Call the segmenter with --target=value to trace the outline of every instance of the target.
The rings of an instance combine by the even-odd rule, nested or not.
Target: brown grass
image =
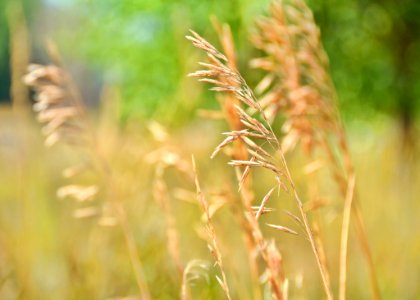
[[[279,241],[266,234],[264,228],[270,228],[281,234],[291,235],[309,242],[308,251],[312,251],[326,298],[334,299],[333,281],[338,283],[338,298],[342,300],[346,299],[347,272],[350,222],[354,221],[357,235],[368,264],[373,298],[380,299],[380,294],[356,191],[356,177],[344,128],[339,116],[335,89],[329,74],[327,57],[321,43],[319,30],[316,26],[311,12],[302,0],[272,1],[269,16],[259,20],[252,39],[254,45],[265,56],[251,60],[251,66],[262,70],[265,75],[254,90],[250,87],[238,69],[238,63],[231,30],[228,25],[213,21],[223,52],[194,31],[187,38],[195,47],[204,51],[208,61],[199,63],[202,69],[190,74],[201,82],[210,84],[221,106],[221,112],[206,113],[211,116],[223,117],[229,128],[211,154],[211,160],[222,153],[226,153],[236,177],[235,192],[229,193],[220,204],[208,201],[200,183],[194,158],[191,165],[169,140],[170,134],[160,125],[155,122],[149,124],[149,129],[159,146],[143,157],[146,163],[153,166],[152,194],[165,224],[167,254],[175,267],[180,287],[182,299],[193,299],[189,285],[191,281],[209,270],[201,260],[182,261],[182,233],[177,230],[177,222],[181,222],[174,211],[174,197],[164,175],[171,167],[185,178],[190,187],[195,186],[196,197],[204,215],[207,246],[215,261],[217,281],[227,299],[234,299],[237,293],[233,285],[235,275],[229,264],[231,257],[223,251],[223,235],[216,231],[214,215],[224,206],[229,206],[231,219],[236,220],[244,242],[247,257],[253,299],[263,299],[266,289],[271,299],[289,299],[289,283],[293,272],[286,272],[284,258],[281,253]],[[61,143],[83,156],[85,160],[62,171],[63,175],[70,183],[57,189],[57,198],[73,198],[77,204],[72,216],[81,219],[93,219],[101,226],[120,225],[137,285],[142,299],[152,299],[153,290],[149,289],[133,231],[123,201],[125,197],[124,188],[119,186],[118,174],[99,146],[94,125],[74,83],[62,65],[57,49],[50,43],[50,52],[54,63],[50,65],[30,65],[24,80],[36,93],[34,108],[48,147]],[[338,280],[330,276],[329,250],[325,248],[323,229],[324,216],[319,209],[330,204],[320,196],[316,172],[328,166],[344,201],[339,253]],[[286,156],[301,147],[306,156],[304,171],[309,195],[307,202],[300,196],[305,194],[296,186]],[[285,212],[300,230],[276,221],[265,221],[266,216],[274,213],[273,204],[281,196],[292,198],[295,212]],[[256,186],[256,174],[267,173],[266,191],[259,196]],[[274,127],[274,121],[281,117],[285,120],[281,126],[281,135]]]
[[[46,137],[45,143],[49,148],[59,142],[69,145],[76,151],[80,150],[88,156],[88,164],[74,166],[63,171],[65,177],[72,177],[88,171],[98,173],[98,177],[102,179],[102,184],[105,188],[106,198],[102,208],[90,204],[100,190],[98,184],[86,186],[82,185],[68,185],[58,189],[57,196],[61,198],[71,197],[81,204],[89,203],[83,207],[75,209],[73,216],[77,218],[88,218],[97,217],[99,225],[114,225],[113,218],[117,220],[122,230],[138,287],[143,299],[151,299],[150,294],[143,271],[142,263],[139,258],[135,240],[127,218],[126,212],[121,202],[119,190],[115,185],[112,170],[98,148],[94,130],[88,118],[88,114],[81,98],[69,75],[61,67],[54,65],[30,65],[28,72],[23,81],[36,92],[34,110],[38,114],[37,118],[39,122],[47,124],[41,130]],[[112,216],[104,214],[107,203],[112,206]],[[53,48],[52,55],[58,63],[57,53]]]
[[[340,285],[339,286],[339,299],[344,300],[346,297],[346,284],[347,268],[348,236],[350,221],[351,210],[352,204],[355,185],[355,179],[354,177],[350,179],[346,197],[345,202],[343,220],[341,237],[340,250],[340,276],[339,281]]]
[[[316,163],[321,161],[313,156],[316,149],[321,149],[330,162],[329,166],[342,194],[343,200],[347,199],[348,189],[355,175],[354,169],[345,132],[336,106],[337,98],[334,86],[329,74],[328,60],[321,43],[319,30],[316,25],[311,11],[302,0],[292,0],[285,4],[280,1],[273,1],[270,11],[270,16],[259,21],[258,25],[259,29],[253,36],[254,45],[267,55],[251,62],[252,66],[266,71],[267,75],[259,84],[257,89],[262,95],[261,104],[272,120],[278,115],[286,115],[286,121],[283,126],[284,135],[282,144],[285,151],[292,150],[299,142],[303,147],[309,159]],[[368,265],[370,276],[372,294],[375,299],[379,299],[380,295],[372,259],[358,201],[355,199],[352,209],[355,216],[356,232]],[[340,278],[341,286],[345,285],[344,275],[346,266],[342,263],[340,267]],[[342,246],[340,257],[345,260],[346,251]],[[334,154],[336,146],[340,149],[340,158]],[[343,234],[346,235],[346,229],[343,227]],[[348,224],[343,221],[343,226]],[[342,241],[347,239],[343,236]],[[346,218],[346,208],[344,212]]]
[[[215,277],[225,293],[227,299],[231,300],[231,297],[224,266],[223,264],[222,255],[218,243],[215,230],[209,208],[209,205],[201,189],[198,177],[195,160],[193,156],[192,161],[193,167],[193,171],[195,175],[195,181],[197,196],[198,200],[205,215],[206,223],[206,230],[210,240],[208,247],[211,253],[215,259],[215,261],[219,268],[222,278]]]
[[[199,63],[208,70],[197,71],[190,76],[199,77],[199,81],[210,83],[216,86],[211,89],[217,92],[231,93],[248,109],[252,110],[261,116],[265,125],[250,115],[238,106],[236,107],[242,123],[245,128],[241,133],[235,132],[230,133],[234,136],[236,134],[243,140],[252,156],[251,160],[232,160],[228,164],[238,167],[244,167],[246,172],[252,168],[263,168],[273,173],[274,176],[278,182],[278,187],[281,188],[286,184],[290,186],[304,225],[305,231],[316,259],[321,275],[327,297],[332,298],[331,290],[326,269],[321,261],[309,223],[301,201],[292,179],[282,150],[279,142],[266,116],[254,94],[240,74],[229,67],[228,59],[214,47],[196,33],[192,32],[193,36],[186,37],[192,41],[193,45],[205,51],[211,63]],[[261,139],[280,156],[279,162],[253,140],[256,139]],[[248,200],[245,206],[251,214],[249,215],[250,221],[254,228],[258,228],[257,221],[254,214],[250,210],[252,200]],[[278,283],[273,280],[271,286],[274,294],[278,297],[282,297],[282,293]],[[270,262],[269,253],[261,254],[266,262]],[[224,140],[218,149],[228,144],[229,140]],[[230,82],[226,82],[226,78],[230,78]],[[241,177],[246,178],[246,175]],[[220,80],[222,77],[224,81]],[[239,186],[244,182],[242,181]]]

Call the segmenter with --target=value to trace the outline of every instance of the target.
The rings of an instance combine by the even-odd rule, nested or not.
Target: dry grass
[[[195,177],[195,182],[198,200],[200,204],[205,215],[207,233],[210,240],[208,246],[211,253],[214,256],[216,264],[218,265],[222,277],[215,277],[222,288],[225,294],[227,299],[231,300],[231,297],[224,266],[223,263],[221,251],[219,247],[215,230],[210,212],[209,205],[201,189],[196,168],[196,164],[194,158],[192,158],[193,170]]]
[[[193,36],[186,37],[197,47],[205,51],[211,63],[199,63],[208,69],[191,73],[191,76],[198,77],[200,81],[210,83],[216,85],[211,89],[217,92],[232,93],[248,110],[254,110],[263,120],[265,125],[249,114],[239,106],[235,106],[238,115],[242,124],[245,129],[239,132],[235,131],[228,133],[229,137],[222,142],[215,150],[218,151],[235,139],[240,138],[245,144],[252,157],[248,160],[231,160],[230,165],[237,167],[243,167],[244,171],[239,182],[239,188],[240,190],[251,168],[264,168],[272,173],[278,184],[279,189],[283,188],[287,191],[286,185],[290,186],[300,213],[300,219],[297,217],[304,227],[306,235],[309,240],[317,262],[320,271],[326,294],[328,299],[332,298],[331,290],[326,268],[322,263],[308,219],[293,181],[280,144],[266,116],[254,94],[240,74],[229,67],[228,59],[214,47],[196,33],[192,32]],[[275,281],[278,274],[273,272],[273,268],[271,268],[270,281],[274,296],[278,299],[282,299],[284,295],[282,291],[282,284]],[[251,209],[252,205],[252,199],[245,199],[244,205],[247,212],[250,224],[256,232],[259,228],[257,224],[257,220]],[[268,268],[270,268],[271,252],[267,251],[267,247],[263,237],[259,237],[258,242],[262,250],[262,256],[266,262]],[[276,161],[275,157],[270,154],[253,140],[263,140],[264,144],[273,149],[280,158]],[[263,205],[260,209],[264,209]],[[221,78],[225,80],[218,80]]]
[[[65,143],[77,150],[81,150],[87,156],[84,165],[79,164],[65,169],[63,175],[71,178],[83,172],[92,172],[97,173],[97,178],[101,179],[106,200],[102,204],[102,208],[89,204],[75,210],[72,215],[77,219],[84,218],[98,217],[98,225],[113,226],[116,222],[120,225],[125,238],[128,252],[142,298],[151,299],[150,294],[143,271],[142,264],[139,258],[132,231],[128,223],[126,212],[120,201],[119,191],[115,184],[114,175],[107,161],[97,147],[96,135],[90,121],[85,107],[69,75],[60,67],[53,65],[44,66],[40,65],[31,65],[24,79],[25,83],[35,90],[35,98],[34,111],[37,112],[37,121],[47,124],[42,128],[42,133],[46,136],[45,145],[50,147],[59,142]],[[60,187],[57,191],[58,198],[65,198],[70,197],[82,204],[92,202],[99,192],[99,183],[87,186],[73,184]],[[105,209],[110,205],[113,209]],[[109,210],[112,215],[106,215]]]
[[[336,107],[336,93],[328,69],[328,60],[320,40],[320,33],[314,21],[312,13],[302,0],[294,0],[283,4],[279,1],[274,1],[271,6],[270,17],[260,20],[258,24],[259,30],[253,36],[254,45],[267,55],[262,58],[254,59],[251,64],[267,72],[266,76],[259,84],[257,88],[262,95],[262,104],[272,120],[283,113],[287,119],[282,128],[284,134],[282,146],[285,152],[291,150],[299,143],[304,147],[311,164],[317,164],[325,159],[314,157],[316,148],[321,148],[330,162],[330,166],[335,179],[342,193],[343,199],[347,199],[348,190],[352,185],[352,181],[355,175],[352,160],[349,152],[347,138]],[[357,233],[365,255],[370,273],[373,298],[379,299],[380,295],[372,259],[358,203],[356,202],[353,208],[356,218]],[[340,299],[345,299],[345,289],[346,249],[342,243],[340,266]],[[349,217],[344,209],[343,233],[342,240],[346,240],[348,221]],[[338,157],[334,154],[337,142],[340,150]]]
[[[223,130],[206,120],[176,130],[168,129],[154,121],[138,124],[137,120],[120,127],[112,119],[110,111],[102,112],[98,122],[87,108],[53,45],[49,46],[53,63],[49,65],[31,65],[23,81],[35,92],[34,107],[48,151],[41,150],[33,121],[27,118],[25,128],[19,127],[4,137],[13,145],[5,147],[0,143],[0,166],[6,175],[0,190],[5,207],[0,219],[0,299],[86,298],[111,299],[261,299],[366,298],[369,279],[373,299],[381,298],[377,281],[384,280],[383,297],[409,298],[418,292],[417,281],[401,283],[390,275],[376,274],[374,267],[377,263],[382,273],[391,267],[388,260],[373,259],[368,243],[397,260],[403,258],[396,253],[390,254],[388,233],[381,248],[376,234],[384,234],[382,227],[395,228],[382,214],[391,215],[397,204],[383,203],[380,213],[376,199],[387,194],[382,188],[370,194],[371,172],[364,170],[356,175],[355,166],[374,168],[383,163],[392,148],[389,144],[378,162],[372,144],[367,151],[370,158],[362,160],[366,154],[356,147],[353,161],[351,154],[348,138],[338,112],[336,94],[328,69],[328,62],[311,12],[302,0],[273,1],[267,17],[259,19],[251,40],[263,57],[250,60],[250,64],[264,73],[263,78],[253,90],[241,74],[230,27],[213,19],[223,52],[194,31],[186,38],[205,53],[207,61],[199,63],[202,69],[189,74],[202,82],[210,84],[220,104],[220,111],[207,111],[203,115],[225,120]],[[350,227],[351,222],[355,225],[357,237],[368,265],[368,276],[355,249]],[[367,230],[362,217],[361,199],[369,217]],[[108,101],[119,101],[116,93],[104,93]],[[413,224],[405,228],[415,228],[417,219],[411,207]],[[406,185],[405,189],[417,192],[417,187]],[[404,287],[400,293],[394,292],[399,284]],[[395,182],[385,177],[382,184]],[[59,206],[51,199],[61,199]],[[382,225],[372,229],[376,221]],[[411,250],[419,243],[413,242]]]

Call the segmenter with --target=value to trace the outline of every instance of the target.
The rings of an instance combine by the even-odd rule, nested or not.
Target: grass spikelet
[[[264,212],[266,212],[266,208],[265,207],[267,203],[270,198],[276,187],[273,187],[273,188],[269,190],[267,194],[266,194],[262,200],[260,205],[256,214],[256,219],[258,220],[263,213]]]
[[[62,199],[68,197],[72,197],[76,199],[76,200],[80,202],[84,202],[90,200],[97,194],[99,190],[97,186],[94,185],[90,186],[68,185],[69,186],[64,186],[59,188],[57,191],[57,197]]]
[[[197,280],[204,279],[207,283],[209,280],[208,274],[209,268],[209,264],[205,261],[195,259],[188,262],[183,272],[182,280],[181,295],[181,300],[188,300],[192,299],[189,289],[189,286],[193,285]]]
[[[267,75],[261,81],[258,86],[258,90],[265,101],[264,106],[268,117],[271,121],[279,114],[287,114],[287,120],[283,126],[284,136],[282,147],[285,152],[292,150],[299,141],[303,142],[305,147],[310,152],[316,144],[321,144],[319,131],[333,130],[335,121],[335,107],[331,99],[333,92],[330,79],[327,74],[328,62],[320,41],[318,28],[314,24],[312,14],[303,1],[293,0],[286,3],[279,1],[273,1],[270,8],[270,16],[257,22],[258,29],[254,34],[252,40],[255,47],[263,51],[266,56],[251,61],[252,66],[266,71]]]
[[[281,225],[269,224],[267,223],[266,225],[277,230],[279,230],[293,235],[297,235],[299,234],[295,231],[287,227]]]

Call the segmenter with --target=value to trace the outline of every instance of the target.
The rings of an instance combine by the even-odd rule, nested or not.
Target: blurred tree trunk
[[[11,73],[11,85],[10,96],[12,101],[13,109],[16,113],[26,116],[29,113],[30,109],[29,95],[27,87],[23,83],[22,78],[26,71],[29,61],[30,51],[27,26],[22,3],[20,0],[9,1],[7,9],[7,16],[9,28],[10,69]]]
[[[415,120],[417,111],[419,107],[418,99],[415,99],[415,85],[419,84],[413,72],[413,67],[417,62],[418,56],[413,53],[415,44],[418,40],[419,36],[419,32],[420,20],[416,12],[419,5],[417,0],[405,0],[404,4],[392,1],[387,1],[386,5],[388,10],[395,12],[393,27],[389,41],[389,45],[393,51],[395,62],[395,77],[394,81],[397,95],[396,108],[399,117],[401,128],[402,148],[403,152],[408,153],[412,151],[416,145],[416,135]]]

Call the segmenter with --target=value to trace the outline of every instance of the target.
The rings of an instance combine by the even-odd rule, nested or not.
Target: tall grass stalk
[[[125,209],[119,199],[113,172],[107,161],[99,150],[93,126],[89,120],[87,111],[77,89],[70,76],[61,66],[53,65],[30,65],[28,74],[24,78],[25,83],[36,91],[36,101],[33,108],[38,114],[38,120],[46,124],[41,131],[47,136],[45,141],[47,146],[51,146],[59,142],[63,142],[76,150],[80,147],[89,153],[89,158],[94,169],[104,181],[108,194],[107,200],[111,203],[115,215],[122,231],[137,284],[143,299],[152,299],[143,272],[142,264],[138,255],[134,235],[129,225]],[[71,196],[81,203],[95,197],[99,189],[95,186],[86,187],[78,185],[69,185],[59,189],[57,193],[59,197]],[[73,215],[80,218],[100,216],[100,211],[97,207],[90,206],[77,209]],[[51,55],[56,64],[60,64],[61,60],[55,47],[50,42],[49,46]],[[71,173],[70,177],[77,175]]]
[[[344,128],[340,119],[335,88],[329,73],[328,59],[321,42],[319,30],[315,23],[313,14],[303,0],[292,0],[288,1],[273,1],[270,8],[270,16],[260,19],[257,23],[258,29],[254,34],[252,39],[255,47],[263,51],[266,56],[252,60],[251,65],[264,71],[266,75],[257,86],[257,90],[261,95],[260,103],[270,120],[274,120],[278,115],[285,116],[286,120],[283,126],[284,136],[282,143],[284,152],[293,150],[297,144],[301,144],[310,159],[315,149],[323,149],[329,161],[333,176],[339,187],[343,200],[347,199],[347,191],[355,174]],[[357,236],[368,266],[372,293],[374,299],[379,299],[380,295],[373,262],[359,204],[355,194],[352,208]],[[335,154],[336,142],[340,153],[338,158]],[[340,269],[345,266],[340,263]],[[341,275],[345,270],[340,270]],[[344,253],[339,254],[342,258]]]
[[[234,160],[228,164],[235,166],[248,167],[259,167],[264,168],[274,173],[277,180],[281,183],[281,176],[285,177],[285,182],[291,186],[293,191],[293,195],[297,205],[306,234],[310,242],[321,276],[325,292],[328,299],[332,299],[332,294],[330,285],[326,273],[326,269],[323,265],[305,212],[301,201],[291,176],[280,144],[270,124],[253,92],[239,73],[229,67],[228,59],[212,45],[196,33],[192,31],[192,36],[187,37],[196,47],[205,51],[211,63],[199,63],[208,70],[197,71],[190,76],[198,77],[200,81],[209,83],[215,86],[212,90],[224,93],[231,93],[248,108],[257,112],[264,121],[265,125],[246,113],[246,112],[237,106],[238,113],[241,115],[241,121],[245,128],[241,133],[235,132],[231,132],[231,137],[241,138],[248,142],[248,146],[255,149],[253,159],[244,161]],[[256,137],[262,139],[276,151],[276,154],[280,156],[280,169],[269,161],[264,158],[264,155],[273,161],[274,158],[251,140]],[[273,292],[281,294],[281,289],[276,292],[277,284],[272,284]],[[254,213],[249,216],[253,224],[256,221]],[[221,148],[230,142],[226,140],[217,148]],[[219,79],[223,79],[230,78],[229,84]],[[265,257],[265,261],[269,261],[269,257]],[[283,175],[285,170],[286,177]]]

